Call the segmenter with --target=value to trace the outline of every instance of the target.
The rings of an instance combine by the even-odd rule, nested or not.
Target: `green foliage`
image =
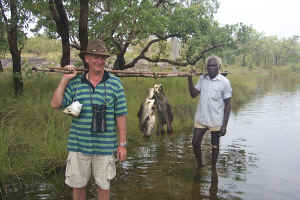
[[[0,36],[0,40],[1,40],[3,32],[2,32],[4,29],[7,33],[9,27],[10,28],[16,26],[18,30],[17,35],[18,33],[18,44],[21,48],[24,44],[25,39],[26,41],[26,31],[29,27],[29,23],[31,23],[33,19],[31,15],[31,12],[29,8],[28,10],[28,2],[30,1],[23,1],[19,0],[11,1],[4,0],[0,2],[2,6],[1,6],[3,10],[0,9],[1,13],[0,24],[0,28],[3,28],[1,35]],[[16,6],[16,10],[11,10],[10,5],[14,2]],[[3,44],[0,43],[0,49]]]
[[[279,65],[283,65],[294,64],[299,63],[300,57],[300,51],[299,36],[293,36],[289,38],[282,38],[280,39],[274,36],[264,36],[264,34],[258,32],[251,27],[244,36],[238,46],[234,49],[228,49],[222,52],[221,53],[225,59],[228,64],[234,64],[251,67],[254,66]]]

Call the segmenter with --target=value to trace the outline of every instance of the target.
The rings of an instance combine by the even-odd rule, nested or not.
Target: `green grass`
[[[53,110],[50,106],[50,102],[53,93],[60,79],[60,75],[46,75],[42,73],[23,73],[24,85],[24,95],[16,98],[14,95],[12,77],[11,71],[5,73],[0,73],[0,90],[2,93],[0,97],[0,178],[4,183],[4,179],[9,182],[12,178],[27,176],[43,176],[56,170],[56,168],[64,165],[67,152],[66,147],[67,139],[71,118],[65,115],[59,110]],[[186,78],[164,78],[160,79],[142,78],[122,78],[128,102],[128,109],[129,113],[127,119],[129,147],[129,151],[133,151],[138,146],[145,142],[143,135],[138,129],[138,122],[137,113],[141,103],[146,97],[148,92],[148,88],[152,87],[154,83],[162,83],[166,94],[172,107],[174,114],[174,121],[173,123],[175,134],[184,130],[188,127],[192,127],[194,114],[197,102],[197,98],[193,99],[189,96],[187,82]],[[294,88],[300,83],[298,67],[280,67],[265,69],[230,67],[228,70],[233,72],[228,77],[231,81],[234,92],[232,103],[234,111],[237,111],[241,106],[249,101],[256,94],[259,89],[265,92],[269,91],[272,85],[272,81],[280,82],[284,79],[284,87]],[[152,140],[159,140],[159,138],[153,134]],[[192,79],[196,82],[197,78]]]
[[[55,111],[50,108],[49,101],[51,98],[51,93],[57,82],[55,78],[37,77],[25,78],[24,95],[18,98],[14,98],[9,75],[6,80],[2,80],[0,85],[1,91],[6,91],[6,94],[1,96],[1,107],[0,111],[1,115],[0,120],[1,126],[0,141],[1,145],[0,152],[0,162],[5,164],[0,165],[0,177],[4,175],[6,176],[32,174],[39,175],[43,174],[45,168],[50,168],[53,162],[57,164],[63,164],[63,160],[65,156],[65,146],[68,128],[70,120],[58,112]]]

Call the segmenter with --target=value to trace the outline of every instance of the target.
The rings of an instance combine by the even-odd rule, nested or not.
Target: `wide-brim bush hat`
[[[88,45],[86,51],[83,51],[78,55],[83,56],[87,54],[98,55],[102,55],[108,57],[110,57],[110,55],[106,48],[105,43],[101,40],[92,40],[88,42]]]

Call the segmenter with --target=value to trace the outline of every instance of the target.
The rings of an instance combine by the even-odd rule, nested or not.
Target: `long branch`
[[[180,62],[168,59],[163,58],[159,58],[153,59],[149,57],[145,56],[142,58],[150,62],[161,62],[168,63],[172,65],[181,66],[195,65],[200,59],[204,58],[205,54],[208,52],[213,50],[214,49],[222,47],[226,44],[223,43],[222,44],[214,45],[213,46],[206,49],[200,52],[198,56],[195,57],[192,61],[188,62]]]
[[[147,56],[146,58],[145,54],[154,43],[164,40],[167,40],[169,38],[175,37],[178,35],[170,35],[162,37],[155,39],[154,39],[149,42],[148,43],[138,56],[135,58],[129,63],[125,65],[124,69],[127,69],[132,67],[141,59],[147,59]]]
[[[106,68],[105,68],[105,71],[109,72],[117,76],[122,77],[146,77],[155,78],[174,77],[178,77],[197,76],[201,74],[203,73],[201,72],[197,72],[190,74],[192,73],[186,72],[158,72],[138,71],[134,71],[114,70]],[[43,69],[34,67],[33,66],[32,71],[41,72],[50,72],[67,73],[71,73],[73,72],[66,69],[67,68],[59,67],[50,67],[47,69]],[[89,70],[84,68],[83,68],[79,68],[76,70],[80,73],[86,72]]]

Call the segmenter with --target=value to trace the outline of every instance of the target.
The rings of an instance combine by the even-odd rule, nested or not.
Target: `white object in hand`
[[[79,104],[81,103],[78,101],[74,101],[74,102],[63,110],[63,113],[70,115],[74,117],[79,117],[83,104]]]

